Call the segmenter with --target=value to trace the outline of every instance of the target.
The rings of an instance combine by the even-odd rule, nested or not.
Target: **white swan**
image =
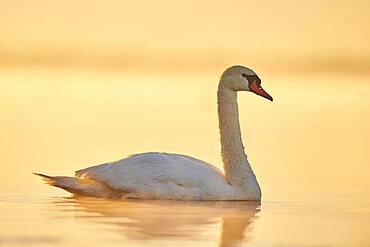
[[[261,190],[245,154],[240,131],[237,100],[237,91],[251,91],[272,101],[272,97],[262,89],[260,79],[252,70],[242,66],[232,66],[222,74],[218,88],[218,106],[219,124],[221,139],[221,150],[224,167],[224,173],[215,167],[203,161],[185,155],[153,152],[133,155],[121,160],[91,167],[77,171],[75,177],[50,176],[34,173],[45,179],[49,184],[66,190],[77,195],[82,195],[100,197],[121,198],[188,200],[261,200]]]

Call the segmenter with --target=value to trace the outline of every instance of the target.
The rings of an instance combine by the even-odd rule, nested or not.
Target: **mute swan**
[[[185,155],[153,152],[132,155],[119,161],[99,165],[76,171],[75,177],[51,176],[36,173],[34,174],[40,176],[50,184],[75,194],[89,196],[127,199],[131,198],[140,199],[198,200],[249,200],[253,201],[261,199],[261,190],[254,173],[247,159],[242,142],[239,121],[237,99],[237,91],[249,91],[273,101],[272,97],[262,89],[260,79],[252,69],[237,65],[225,70],[221,77],[218,88],[218,110],[222,159],[224,166],[224,173],[208,163]]]

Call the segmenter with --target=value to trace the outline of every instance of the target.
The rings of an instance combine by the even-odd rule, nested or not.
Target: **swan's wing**
[[[191,157],[183,155],[162,153],[145,153],[130,156],[127,158],[114,162],[83,169],[76,172],[76,177],[81,178],[93,179],[115,190],[122,191],[131,197],[140,198],[177,198],[185,196],[196,197],[203,197],[205,193],[212,193],[225,186],[226,183],[221,171],[207,163]]]

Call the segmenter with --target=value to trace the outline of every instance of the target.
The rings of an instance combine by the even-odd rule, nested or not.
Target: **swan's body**
[[[84,195],[100,197],[121,198],[155,199],[190,200],[260,200],[261,196],[260,187],[250,166],[242,143],[239,122],[237,100],[237,91],[252,91],[271,100],[273,99],[260,87],[260,81],[257,75],[251,70],[241,66],[233,66],[226,70],[221,77],[218,90],[218,107],[222,152],[222,157],[224,165],[224,174],[214,166],[200,160],[185,155],[162,153],[146,153],[133,155],[118,161],[91,167],[77,171],[75,177],[55,177],[38,174],[48,181],[51,185],[62,188],[77,195]]]

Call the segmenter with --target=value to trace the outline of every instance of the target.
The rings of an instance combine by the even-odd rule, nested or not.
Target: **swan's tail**
[[[39,176],[48,184],[65,190],[76,195],[90,196],[101,197],[112,197],[112,191],[108,187],[101,184],[93,180],[87,179],[81,179],[73,177],[61,176],[50,176],[38,173],[32,173],[35,175]]]

